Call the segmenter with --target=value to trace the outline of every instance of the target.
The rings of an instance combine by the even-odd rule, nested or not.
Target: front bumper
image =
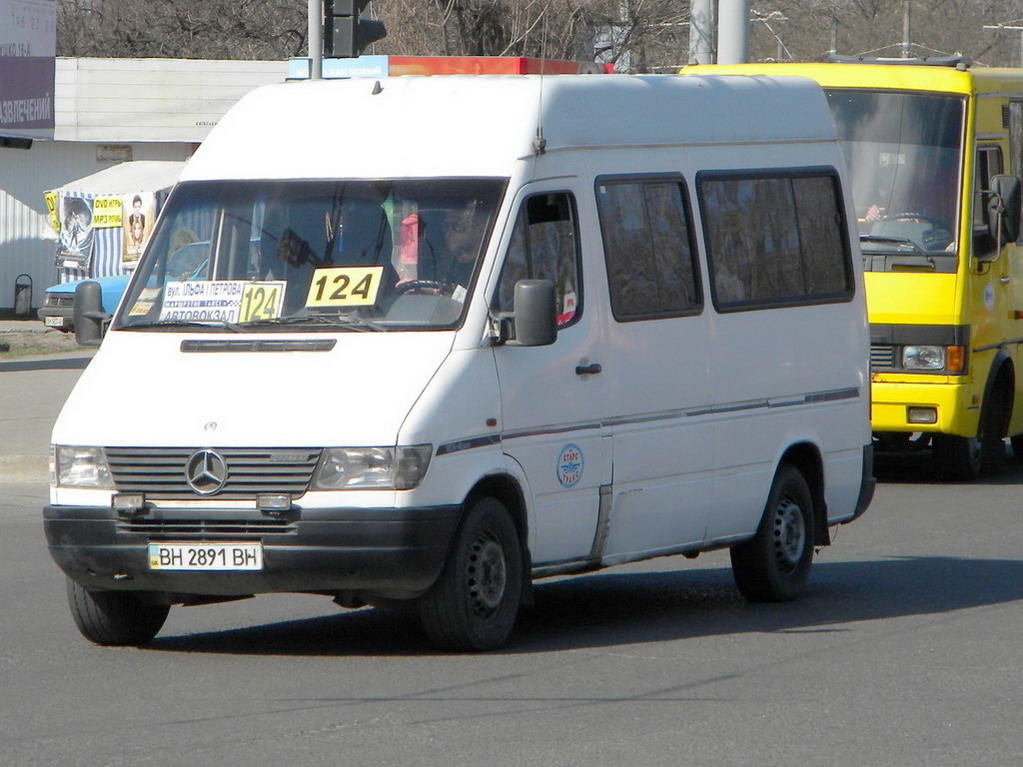
[[[923,432],[949,434],[972,437],[976,435],[979,423],[980,403],[973,401],[974,389],[964,383],[910,383],[879,381],[872,382],[872,430],[876,433],[892,432],[901,433]],[[909,410],[911,408],[933,408],[936,413],[936,422],[932,424],[922,424],[909,421]]]
[[[44,306],[37,310],[38,319],[48,328],[53,328],[66,331],[73,329],[74,322],[73,307],[62,307]]]
[[[86,588],[143,591],[175,595],[240,596],[272,592],[349,592],[396,598],[416,596],[429,588],[440,574],[460,513],[460,505],[410,509],[294,509],[282,518],[273,518],[256,511],[152,508],[138,518],[121,517],[109,507],[48,506],[44,507],[44,528],[51,556],[68,576]],[[210,542],[261,542],[263,547],[264,570],[254,572],[151,571],[147,548],[150,541]]]

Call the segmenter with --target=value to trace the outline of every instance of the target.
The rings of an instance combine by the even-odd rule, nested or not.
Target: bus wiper
[[[900,249],[907,249],[911,251],[913,255],[917,256],[927,261],[932,267],[936,267],[936,263],[932,255],[923,249],[914,241],[908,238],[867,234],[861,234],[859,238],[861,243],[874,243],[892,245]]]
[[[179,319],[165,319],[129,325],[125,329],[179,328],[191,328],[207,330],[216,330],[225,329],[235,333],[245,332],[243,328],[237,324],[221,320],[211,321],[202,321]]]

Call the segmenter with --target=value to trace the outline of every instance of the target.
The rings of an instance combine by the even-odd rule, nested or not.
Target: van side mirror
[[[510,345],[533,347],[550,345],[557,339],[555,286],[551,280],[524,279],[517,282],[514,289],[514,309],[512,313],[502,316],[502,337]]]
[[[75,334],[76,340],[80,345],[89,346],[99,346],[112,315],[103,311],[101,285],[93,281],[83,281],[77,286],[73,301],[73,310]]]
[[[991,198],[988,204],[988,224],[991,235],[997,241],[1004,242],[1015,242],[1019,238],[1021,209],[1021,183],[1019,177],[1010,175],[995,175],[991,181]]]

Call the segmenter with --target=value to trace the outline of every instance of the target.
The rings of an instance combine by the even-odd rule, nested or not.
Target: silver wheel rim
[[[500,542],[491,535],[484,533],[479,536],[471,547],[466,570],[468,594],[473,613],[481,617],[487,617],[494,613],[502,604],[507,582],[507,573],[504,552]]]
[[[783,498],[779,503],[774,516],[772,535],[772,541],[776,559],[781,572],[787,574],[796,569],[801,561],[807,543],[806,538],[806,529],[801,508],[792,498]]]

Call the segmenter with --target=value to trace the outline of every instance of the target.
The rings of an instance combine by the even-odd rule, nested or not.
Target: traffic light
[[[324,56],[342,58],[358,57],[365,47],[387,35],[383,22],[371,19],[360,19],[360,14],[371,0],[324,0],[325,17]]]

